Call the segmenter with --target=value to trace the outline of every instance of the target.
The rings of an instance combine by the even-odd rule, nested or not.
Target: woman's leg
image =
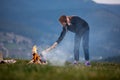
[[[89,29],[86,31],[85,32],[83,36],[83,42],[82,40],[83,44],[83,47],[85,58],[86,61],[89,61]]]
[[[80,42],[81,37],[77,34],[75,34],[74,45],[74,59],[75,61],[79,61],[79,54]]]

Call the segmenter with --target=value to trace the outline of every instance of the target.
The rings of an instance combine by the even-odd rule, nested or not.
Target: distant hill
[[[9,58],[7,57],[16,58],[21,58],[25,59],[26,57],[26,59],[31,57],[31,48],[33,44],[31,39],[28,38],[23,36],[12,33],[10,33],[0,32],[0,53],[4,55],[3,56],[5,59],[6,57]]]

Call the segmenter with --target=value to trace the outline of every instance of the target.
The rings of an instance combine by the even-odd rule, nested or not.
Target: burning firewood
[[[43,61],[41,56],[38,54],[37,50],[37,46],[35,44],[32,49],[32,54],[33,58],[32,59],[28,64],[33,64],[31,63],[38,64],[47,64],[47,61]]]

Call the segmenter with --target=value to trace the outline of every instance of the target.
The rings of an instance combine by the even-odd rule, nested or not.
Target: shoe
[[[76,65],[78,64],[78,61],[74,61],[73,64]]]
[[[88,61],[86,61],[85,64],[85,66],[91,66],[90,62]]]

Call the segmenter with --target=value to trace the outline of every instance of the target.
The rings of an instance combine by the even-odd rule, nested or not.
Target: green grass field
[[[0,80],[120,80],[120,64],[110,63],[97,63],[93,62],[91,67],[87,67],[82,64],[77,65],[73,65],[67,64],[64,66],[59,66],[45,65],[27,64],[28,61],[26,60],[16,60],[18,61],[14,64],[0,64]]]

